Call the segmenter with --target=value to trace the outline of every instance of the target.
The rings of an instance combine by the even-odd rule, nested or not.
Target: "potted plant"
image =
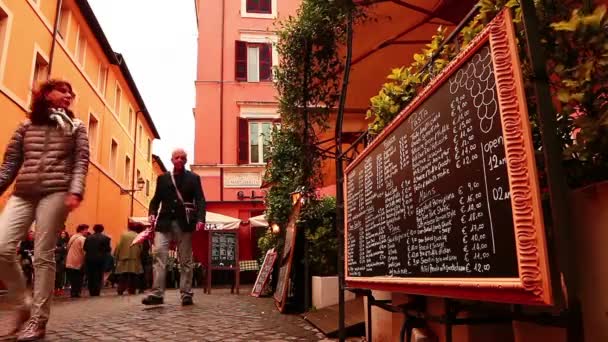
[[[338,243],[335,223],[336,201],[334,197],[325,197],[318,200],[313,200],[304,208],[298,225],[302,232],[304,230],[308,249],[308,262],[312,279],[312,307],[316,309],[338,304],[338,294],[339,286],[337,274],[338,250]],[[354,299],[354,295],[347,293],[347,300]]]

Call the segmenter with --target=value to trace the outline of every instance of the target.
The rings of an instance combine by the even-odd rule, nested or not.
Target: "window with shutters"
[[[268,43],[253,43],[242,41],[236,41],[235,48],[235,80],[240,81],[253,82],[268,81],[272,81],[272,44]]]
[[[243,118],[239,118],[238,129],[239,140],[238,143],[238,160],[239,164],[265,164],[269,155],[268,150],[273,126],[277,125],[277,121],[255,120],[250,120]]]
[[[272,13],[272,9],[271,0],[246,0],[246,9],[247,13],[259,13],[270,14]]]

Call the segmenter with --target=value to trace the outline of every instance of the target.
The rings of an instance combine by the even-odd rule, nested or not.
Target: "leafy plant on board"
[[[608,179],[608,93],[606,84],[608,57],[608,24],[605,5],[581,9],[581,1],[534,1],[541,24],[540,30],[548,61],[547,67],[550,77],[551,89],[557,111],[558,135],[561,139],[565,166],[571,188]],[[374,120],[369,125],[369,133],[376,134],[382,131],[414,98],[419,91],[457,55],[455,44],[445,44],[432,65],[427,65],[446,37],[444,28],[440,28],[420,54],[414,54],[414,60],[410,66],[393,69],[378,95],[371,98],[367,117]],[[460,32],[457,39],[461,46],[466,46],[500,10],[507,6],[514,11],[516,24],[522,19],[518,0],[479,0],[479,13]],[[528,62],[522,31],[519,35],[520,52],[535,146],[540,151],[540,130],[537,120],[535,100],[532,89],[531,69]]]
[[[309,259],[310,271],[313,276],[333,276],[337,274],[338,249],[338,242],[335,227],[336,201],[335,197],[324,197],[320,199],[311,201],[305,208],[298,222],[298,228],[305,233],[305,237],[308,243]]]
[[[324,197],[319,199],[313,199],[305,206],[297,223],[298,229],[304,232],[308,245],[310,270],[312,275],[319,276],[331,276],[337,274],[337,250],[338,244],[337,235],[335,229],[335,221],[336,201],[334,197]],[[262,264],[267,251],[275,247],[277,251],[281,251],[283,246],[283,241],[278,234],[274,234],[269,229],[265,234],[258,239],[258,247],[262,253],[259,262]]]

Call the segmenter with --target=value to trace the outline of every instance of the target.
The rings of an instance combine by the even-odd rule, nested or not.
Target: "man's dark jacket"
[[[188,203],[194,203],[196,208],[196,217],[188,222],[186,216],[186,211],[184,206],[179,199],[171,178],[171,173],[167,172],[157,178],[156,190],[149,207],[149,215],[153,215],[157,217],[156,224],[156,231],[163,232],[169,232],[171,229],[171,224],[173,220],[177,221],[180,227],[183,232],[190,232],[194,231],[197,222],[205,222],[206,214],[206,204],[201,181],[199,176],[189,171],[185,170],[182,176],[175,175],[177,183],[184,201]]]
[[[84,245],[85,256],[86,262],[106,262],[108,255],[111,255],[111,239],[107,236],[101,233],[94,233],[86,238]]]

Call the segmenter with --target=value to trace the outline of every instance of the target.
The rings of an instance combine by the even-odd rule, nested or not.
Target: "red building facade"
[[[264,147],[272,126],[278,122],[276,93],[273,83],[272,67],[278,63],[278,54],[274,45],[277,41],[275,21],[295,13],[301,0],[196,0],[198,32],[198,63],[196,83],[195,136],[195,152],[192,170],[201,176],[207,201],[207,210],[240,219],[242,223],[239,230],[239,259],[246,260],[257,258],[257,232],[249,225],[249,218],[263,214],[265,208],[263,203],[262,178],[265,165]],[[195,243],[204,248],[195,248],[196,259],[206,262],[206,236],[202,234],[196,237]]]

